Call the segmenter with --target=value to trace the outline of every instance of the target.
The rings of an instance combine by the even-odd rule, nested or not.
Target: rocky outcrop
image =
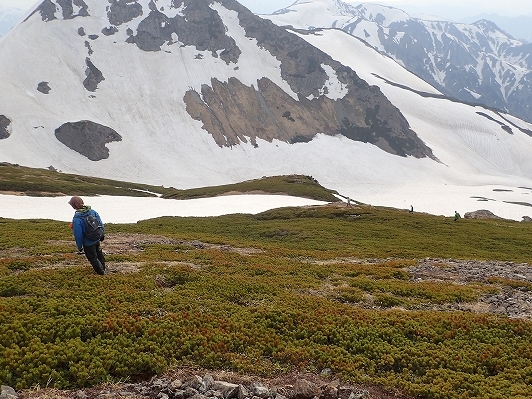
[[[142,7],[139,3],[126,0],[116,0],[111,2],[107,16],[111,24],[117,26],[131,21],[139,16],[143,15],[143,11]]]
[[[105,80],[105,79],[101,71],[93,64],[89,58],[86,58],[86,62],[87,68],[85,72],[86,78],[83,83],[84,87],[89,91],[94,92],[98,89],[98,84]]]
[[[389,101],[376,86],[370,86],[356,75],[354,71],[342,65],[304,40],[269,21],[258,18],[234,0],[219,0],[225,7],[238,12],[240,23],[245,30],[247,37],[255,39],[260,47],[268,51],[281,62],[281,75],[299,97],[295,99],[265,77],[257,82],[257,88],[245,86],[235,79],[230,79],[226,84],[213,79],[210,85],[203,85],[201,93],[191,90],[184,96],[188,112],[194,119],[202,121],[204,129],[211,133],[218,144],[230,146],[246,141],[247,136],[255,145],[257,137],[269,141],[276,139],[291,143],[311,141],[319,132],[330,135],[342,135],[350,139],[373,144],[390,153],[402,156],[433,157],[432,152],[411,129],[403,115]],[[327,96],[327,81],[334,78],[346,91],[340,96]]]
[[[110,128],[90,121],[79,121],[81,122],[67,123],[63,124],[62,126],[55,130],[55,135],[58,140],[66,146],[93,161],[97,161],[109,158],[109,151],[105,144],[112,142],[121,141],[121,137],[117,132]]]
[[[87,4],[82,0],[44,0],[34,12],[39,12],[43,21],[51,21],[57,19],[56,13],[60,11],[63,19],[71,19],[77,17],[85,17],[89,16]],[[78,8],[77,14],[74,10],[74,6]]]
[[[0,140],[8,138],[10,135],[10,130],[11,120],[4,115],[0,115]]]
[[[162,12],[153,7],[148,16],[138,24],[137,35],[132,35],[127,39],[127,43],[134,43],[143,51],[160,51],[163,43],[173,43],[172,35],[176,34],[180,43],[186,46],[195,46],[198,51],[210,51],[214,57],[219,57],[227,63],[238,61],[241,52],[233,38],[227,35],[225,25],[216,11],[209,7],[210,1],[206,0],[187,0],[183,1],[174,1],[173,6],[178,8],[184,5],[183,14],[170,18]],[[109,19],[112,24],[117,16],[121,17],[126,12],[121,10],[121,13],[110,13]],[[120,10],[129,9],[140,4],[134,3],[120,6]],[[132,13],[128,18],[139,16]],[[136,7],[137,14],[143,12]],[[120,17],[119,22],[123,21]]]
[[[52,90],[51,89],[48,82],[43,81],[38,84],[37,89],[40,92],[44,94],[50,94],[48,93]]]
[[[501,219],[503,218],[497,216],[490,211],[488,210],[476,210],[478,211],[468,212],[464,213],[464,218],[471,219]]]
[[[406,396],[386,392],[378,387],[364,387],[348,384],[343,384],[338,380],[325,380],[324,376],[331,370],[325,370],[319,375],[306,375],[302,377],[285,377],[278,381],[267,383],[263,380],[226,373],[223,380],[216,378],[212,374],[208,373],[202,376],[195,374],[184,379],[178,374],[191,374],[187,371],[179,372],[175,375],[168,375],[155,377],[149,381],[140,383],[118,384],[90,388],[74,391],[54,391],[53,397],[57,399],[72,398],[78,399],[101,398],[120,398],[127,397],[138,398],[177,399],[330,399],[384,399],[401,398],[406,399]],[[46,390],[41,390],[42,397],[38,391],[22,392],[18,399],[42,399],[48,398]]]

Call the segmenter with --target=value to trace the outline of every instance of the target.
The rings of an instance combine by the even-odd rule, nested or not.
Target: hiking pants
[[[98,274],[103,275],[105,270],[105,260],[104,255],[100,247],[100,241],[94,244],[89,246],[84,246],[84,252],[86,257],[91,264],[94,270]]]

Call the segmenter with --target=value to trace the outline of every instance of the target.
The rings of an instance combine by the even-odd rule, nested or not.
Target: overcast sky
[[[380,0],[373,2],[381,4],[389,5],[401,8],[410,13],[421,8],[428,12],[433,6],[440,5],[442,10],[446,8],[460,9],[459,13],[464,17],[476,15],[484,13],[496,13],[500,15],[507,16],[525,15],[532,14],[532,0]],[[256,13],[269,13],[292,4],[296,1],[294,0],[240,0],[240,2],[252,11]],[[0,0],[0,5],[28,9],[41,3],[42,0]],[[343,0],[353,4],[359,4],[361,1],[355,1]],[[437,10],[441,8],[432,8],[432,10]]]

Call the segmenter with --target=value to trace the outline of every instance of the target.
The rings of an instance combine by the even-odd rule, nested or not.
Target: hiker
[[[455,212],[454,221],[458,221],[461,217],[459,213],[456,211]]]
[[[409,213],[413,213],[414,212],[413,207],[411,204],[410,208]]]
[[[103,275],[105,271],[105,260],[104,255],[100,247],[100,241],[104,241],[104,225],[98,213],[89,206],[84,204],[82,198],[75,196],[68,202],[76,212],[75,213],[72,222],[73,233],[79,254],[84,252],[86,257],[97,274]],[[97,221],[99,233],[91,237],[86,236],[89,234],[94,235],[91,226],[87,227],[86,220],[89,215],[93,216]]]
[[[350,207],[351,205],[351,201],[350,197],[347,197],[347,206]]]

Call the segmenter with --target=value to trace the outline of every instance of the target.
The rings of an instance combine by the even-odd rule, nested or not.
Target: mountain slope
[[[338,28],[364,40],[377,49],[391,56],[402,65],[437,88],[445,94],[465,101],[483,104],[500,109],[532,122],[532,109],[529,105],[532,98],[531,46],[509,36],[493,23],[483,19],[472,24],[463,24],[442,20],[426,20],[415,18],[396,8],[369,3],[364,3],[354,7],[337,0],[298,0],[291,6],[267,17],[280,25],[290,25],[296,28]]]
[[[394,176],[389,183],[355,195],[360,200],[406,208],[408,203],[417,200],[423,202],[421,209],[432,212],[436,209],[447,209],[450,214],[452,208],[463,209],[464,203],[455,199],[469,192],[469,210],[474,207],[490,209],[497,213],[509,216],[508,204],[513,205],[513,212],[518,212],[518,207],[526,215],[532,186],[525,182],[532,171],[532,160],[527,152],[532,142],[531,125],[511,116],[481,107],[464,104],[441,96],[430,86],[398,66],[393,60],[376,52],[360,40],[339,30],[325,30],[302,36],[312,44],[328,52],[336,59],[356,70],[359,75],[371,84],[376,84],[400,110],[442,163],[425,163],[422,170],[407,169],[396,171],[379,172],[380,175]],[[346,52],[347,47],[353,51]],[[517,213],[512,218],[517,219]]]
[[[530,125],[510,116],[446,100],[439,91],[350,35],[334,30],[317,35],[292,33],[258,17],[232,0],[208,1],[118,1],[86,0],[54,2],[47,0],[0,44],[0,122],[0,160],[40,168],[52,166],[65,172],[142,183],[187,188],[227,184],[267,176],[294,174],[311,176],[327,187],[359,201],[443,214],[488,208],[498,215],[519,220],[527,213],[532,175]]]
[[[255,162],[250,151],[269,157],[267,144],[263,151],[255,151],[256,147],[275,140],[289,144],[312,141],[318,133],[372,143],[394,154],[421,157],[433,155],[410,128],[404,118],[377,88],[371,88],[352,71],[283,29],[257,17],[234,1],[119,1],[110,5],[104,0],[55,2],[46,0],[0,46],[0,90],[6,94],[0,101],[0,154],[5,161],[40,167],[52,165],[60,170],[128,180],[158,182],[183,187],[217,184],[261,176],[263,161]],[[44,34],[50,40],[38,41]],[[39,46],[20,45],[38,42]],[[239,151],[227,151],[236,146]]]

